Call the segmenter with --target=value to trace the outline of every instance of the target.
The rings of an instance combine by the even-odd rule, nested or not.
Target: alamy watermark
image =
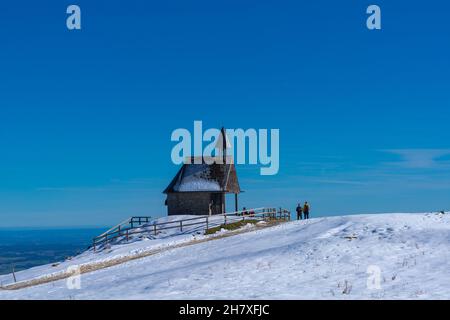
[[[81,30],[81,8],[77,5],[69,5],[67,8],[66,13],[69,15],[66,20],[66,27],[70,30]]]
[[[203,132],[203,125],[202,121],[194,121],[193,135],[188,129],[180,128],[174,130],[171,136],[171,141],[178,143],[173,147],[171,154],[172,162],[177,165],[182,164],[222,163],[230,163],[256,165],[260,165],[260,175],[276,175],[279,171],[280,162],[279,164],[280,133],[279,129],[225,129],[221,130],[214,128],[208,129]]]
[[[366,285],[369,290],[380,290],[381,288],[381,276],[382,272],[380,267],[376,265],[369,265],[366,272],[369,276],[368,276]]]
[[[79,5],[72,4],[67,7],[66,12],[69,15],[66,20],[66,26],[68,30],[81,30],[81,9]],[[366,21],[366,25],[369,30],[381,30],[381,8],[377,5],[369,5],[366,10],[366,14],[370,14]]]
[[[66,271],[66,272],[70,274],[70,277],[67,278],[66,283],[66,287],[70,290],[80,290],[81,288],[81,270],[80,266],[76,265],[72,265],[74,266],[69,266]]]
[[[371,5],[367,8],[366,13],[371,15],[367,18],[366,25],[369,30],[381,30],[381,8],[377,5]]]

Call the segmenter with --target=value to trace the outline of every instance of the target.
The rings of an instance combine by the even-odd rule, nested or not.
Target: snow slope
[[[196,218],[197,219],[201,216],[183,215],[178,215],[159,218],[153,220],[149,223],[135,229],[134,232],[143,232],[136,235],[131,235],[127,241],[124,236],[113,241],[113,244],[104,249],[100,249],[95,253],[90,249],[79,255],[68,260],[57,263],[34,267],[30,269],[21,271],[16,273],[16,278],[18,282],[22,282],[46,276],[50,276],[60,274],[66,272],[70,266],[77,265],[87,265],[99,262],[106,262],[124,257],[127,257],[147,252],[187,243],[193,240],[199,240],[211,237],[212,236],[203,236],[206,229],[206,222],[202,219],[190,221],[186,222],[181,232],[178,224],[180,220]],[[209,227],[213,227],[221,225],[224,221],[223,216],[213,216],[209,218]],[[14,277],[11,274],[7,275],[0,275],[0,285],[4,286],[14,283]],[[160,230],[155,237],[153,227],[153,223],[168,223],[163,227],[172,229]],[[230,216],[226,218],[229,222],[241,220],[243,218]],[[186,224],[196,224],[187,227]]]
[[[292,222],[273,227],[206,242],[186,247],[172,249],[150,256],[105,269],[81,275],[81,290],[69,290],[64,280],[15,291],[0,291],[0,299],[400,299],[450,299],[450,214],[434,214],[384,214],[331,217]],[[368,288],[367,282],[370,275],[366,272],[380,268],[380,289]],[[92,252],[86,252],[90,259],[94,259]]]

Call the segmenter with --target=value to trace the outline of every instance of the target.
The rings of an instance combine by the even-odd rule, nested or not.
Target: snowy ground
[[[64,280],[16,291],[0,291],[0,299],[450,299],[450,214],[397,214],[346,216],[312,219],[308,221],[294,222],[181,248],[170,249],[158,254],[105,269],[81,275],[81,290],[69,290]],[[159,241],[159,245],[172,241],[181,235],[163,239],[141,241],[123,246],[120,250],[130,251],[132,246],[140,246],[148,242]],[[376,279],[376,274],[366,272],[380,271],[380,288],[368,287],[368,279]],[[92,260],[99,259],[100,255],[86,252],[83,259]],[[34,276],[40,271],[35,268]]]
[[[202,219],[185,222],[185,224],[197,224],[192,226],[184,226],[181,232],[178,224],[180,220],[198,218],[198,216],[182,215],[159,218],[134,230],[133,232],[144,232],[130,236],[128,241],[123,237],[114,240],[112,244],[105,248],[99,248],[95,254],[91,249],[75,257],[72,257],[68,260],[57,263],[34,267],[28,270],[21,271],[16,273],[16,281],[23,282],[42,277],[46,277],[63,273],[67,271],[70,266],[79,265],[88,265],[93,263],[109,261],[124,257],[136,255],[146,252],[167,248],[197,240],[211,238],[203,235],[206,228],[206,222]],[[14,279],[11,273],[6,275],[0,275],[0,285],[5,286],[14,283]],[[209,218],[209,227],[216,227],[224,222],[223,216],[214,216]],[[172,229],[161,230],[155,237],[153,230],[153,222],[158,223],[169,223],[164,228],[176,227]],[[239,221],[241,217],[227,217],[228,222]]]

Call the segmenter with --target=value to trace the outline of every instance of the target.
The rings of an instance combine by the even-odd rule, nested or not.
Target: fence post
[[[183,232],[183,230],[182,219],[180,222],[180,231]]]
[[[224,215],[224,225],[227,225],[227,217],[228,216]]]
[[[15,273],[15,267],[13,263],[12,266],[12,272],[15,284],[17,281]]]
[[[206,230],[210,229],[209,228],[209,217],[206,217]]]
[[[128,243],[129,240],[129,231],[127,228],[126,233],[126,239]]]
[[[154,233],[156,237],[157,235],[157,226],[158,225],[154,224]]]

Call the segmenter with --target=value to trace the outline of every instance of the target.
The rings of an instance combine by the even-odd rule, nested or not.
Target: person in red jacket
[[[309,206],[308,202],[305,202],[304,206],[303,207],[303,211],[304,217],[305,219],[309,219],[310,208],[310,204]]]

